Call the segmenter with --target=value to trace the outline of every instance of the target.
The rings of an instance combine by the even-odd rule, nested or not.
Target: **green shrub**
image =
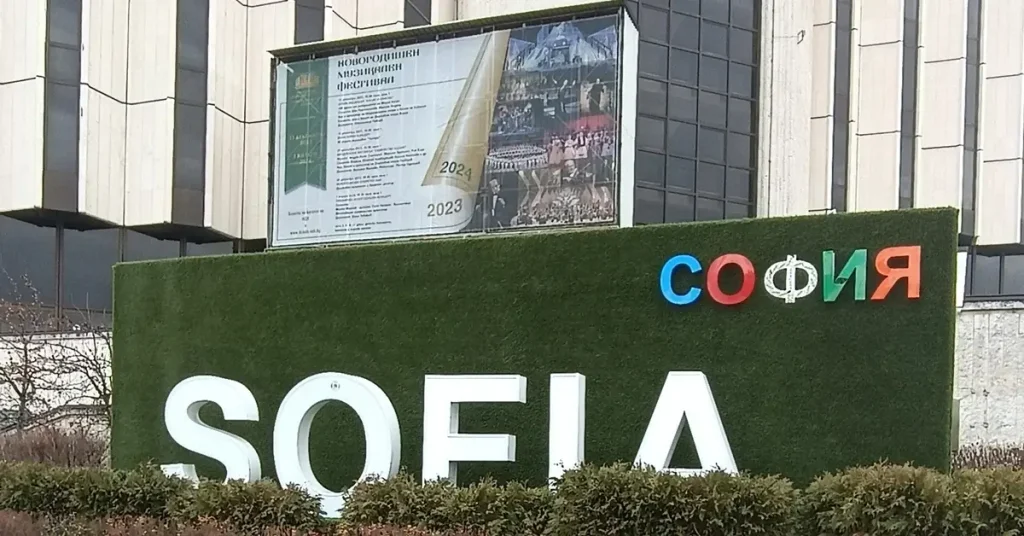
[[[529,488],[519,483],[512,483],[502,486],[489,479],[463,487],[457,487],[446,481],[435,481],[422,484],[413,476],[403,472],[387,480],[372,479],[359,484],[346,496],[346,506],[342,516],[343,525],[350,528],[378,525],[409,527],[432,532],[484,533],[490,536],[523,536],[544,534],[549,524],[553,497],[547,489]]]
[[[1020,535],[1024,529],[1024,471],[1007,468],[956,471],[952,477],[952,485],[956,503],[950,523],[950,534],[969,534],[979,536],[1002,535]]]
[[[649,469],[635,469],[625,464],[606,467],[586,466],[578,470],[568,471],[556,484],[554,511],[555,534],[600,536],[612,534],[678,535],[788,535],[790,515],[796,493],[788,480],[776,477],[733,476],[719,472],[686,478]]]
[[[950,478],[934,470],[903,465],[877,464],[869,467],[855,468],[833,474],[825,474],[811,483],[801,495],[795,516],[799,534],[814,534],[822,536],[843,536],[862,533],[874,536],[892,536],[959,534],[950,530],[956,499]]]
[[[80,516],[91,518],[110,516],[145,516],[157,518],[166,518],[171,500],[187,489],[188,484],[184,481],[166,476],[157,467],[144,466],[132,471],[123,471],[88,468],[65,469],[41,464],[0,464],[0,509],[4,509],[49,517]]]
[[[188,489],[174,498],[171,508],[175,519],[192,523],[204,520],[213,520],[221,522],[245,534],[260,534],[269,528],[282,527],[306,531],[316,529],[323,525],[319,500],[297,487],[282,488],[272,481],[265,480],[247,485],[239,481],[221,482],[202,482],[198,487]]]

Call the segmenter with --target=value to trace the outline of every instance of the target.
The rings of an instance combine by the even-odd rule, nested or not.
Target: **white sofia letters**
[[[282,485],[295,484],[320,497],[325,516],[336,517],[343,506],[342,492],[328,490],[315,479],[309,460],[309,429],[318,411],[331,401],[343,402],[358,414],[365,430],[366,456],[360,480],[373,476],[389,478],[399,471],[401,444],[398,416],[389,398],[376,384],[364,378],[338,373],[321,373],[302,380],[285,396],[277,415],[273,434],[274,466]],[[422,476],[425,481],[441,478],[457,482],[457,462],[482,461],[516,461],[516,437],[509,434],[466,434],[459,431],[459,404],[464,403],[526,403],[526,378],[519,375],[426,375],[424,381]],[[670,372],[667,378],[634,462],[687,476],[710,470],[738,471],[733,455],[706,377],[702,372]],[[186,449],[217,461],[226,467],[227,478],[250,482],[261,479],[261,464],[255,449],[241,437],[208,426],[199,419],[199,410],[208,403],[219,405],[226,420],[259,421],[258,405],[251,392],[239,382],[212,376],[197,376],[182,381],[170,392],[165,405],[165,424],[172,439]],[[584,461],[586,377],[578,373],[550,375],[549,453],[548,476],[555,478]],[[689,469],[668,467],[685,423],[689,422],[701,467]],[[194,466],[186,464],[162,465],[165,472],[198,481]]]

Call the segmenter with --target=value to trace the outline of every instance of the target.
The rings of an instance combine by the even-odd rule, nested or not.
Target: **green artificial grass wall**
[[[514,433],[519,441],[516,463],[460,463],[460,482],[483,476],[543,483],[547,469],[548,374],[579,371],[587,377],[586,454],[587,462],[633,461],[668,371],[700,370],[707,375],[739,468],[757,473],[780,473],[803,483],[819,472],[886,459],[946,468],[949,458],[955,309],[956,211],[949,208],[676,225],[388,244],[125,264],[115,267],[112,461],[121,468],[146,461],[197,464],[203,476],[221,478],[224,469],[173,444],[163,424],[162,407],[171,388],[185,377],[210,373],[242,382],[257,396],[261,419],[258,423],[222,422],[218,408],[203,411],[205,421],[249,440],[260,454],[265,477],[273,477],[272,428],[279,402],[298,381],[317,372],[334,371],[367,377],[385,390],[399,413],[403,466],[417,471],[421,461],[423,375],[428,374],[516,373],[528,378],[527,404],[470,404],[462,409],[462,432]],[[765,292],[761,279],[767,267],[793,253],[822,270],[822,250],[836,250],[837,274],[854,248],[868,248],[868,298],[879,282],[873,261],[880,248],[903,245],[922,246],[921,297],[910,301],[901,282],[886,301],[854,301],[852,280],[835,303],[822,300],[822,281],[813,294],[789,305]],[[716,256],[735,251],[752,259],[758,280],[752,299],[734,308],[714,304],[705,292],[695,305],[669,305],[659,290],[659,271],[668,258],[684,252],[699,257],[705,269]],[[357,479],[363,464],[363,430],[353,411],[338,403],[323,409],[311,432],[311,464],[323,484],[337,490]],[[697,466],[688,432],[677,449],[674,466]],[[723,271],[723,289],[737,289],[738,269]],[[703,278],[678,271],[677,290]]]

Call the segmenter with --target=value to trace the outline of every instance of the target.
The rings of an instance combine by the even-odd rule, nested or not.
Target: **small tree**
[[[0,300],[0,401],[14,410],[14,424],[20,432],[31,423],[33,414],[48,410],[59,404],[60,395],[66,388],[60,378],[69,371],[56,357],[52,342],[53,334],[61,330],[61,321],[54,310],[45,306],[38,290],[26,277],[20,284],[8,275],[13,293],[13,300]]]
[[[83,320],[79,322],[65,321],[66,327],[71,332],[64,336],[56,338],[52,343],[55,349],[62,368],[68,375],[74,395],[69,402],[90,404],[100,411],[104,420],[109,424],[111,420],[111,366],[112,336],[111,331],[95,321],[92,314],[81,311],[77,316]]]

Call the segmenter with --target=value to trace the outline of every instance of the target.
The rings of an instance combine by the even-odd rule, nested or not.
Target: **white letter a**
[[[702,372],[670,372],[667,378],[635,460],[637,465],[649,465],[658,470],[683,475],[693,475],[718,469],[732,474],[738,471],[724,428],[707,379]],[[696,469],[669,468],[681,432],[688,422],[702,468]]]

